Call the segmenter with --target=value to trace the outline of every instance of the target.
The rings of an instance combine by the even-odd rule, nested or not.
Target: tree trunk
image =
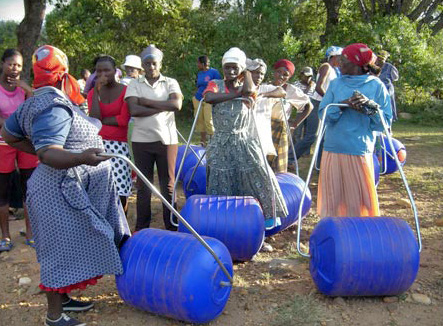
[[[435,11],[440,3],[440,1],[435,0],[428,8],[424,14],[426,15],[419,21],[419,23],[418,28],[421,29],[421,28],[424,24],[428,24],[432,23],[435,19],[433,15]]]
[[[363,0],[357,0],[358,4],[364,20],[367,22],[371,21],[370,20],[370,16],[367,8]]]
[[[324,3],[326,7],[327,15],[327,19],[326,23],[325,32],[320,38],[321,45],[325,45],[328,35],[333,28],[338,25],[339,21],[339,12],[342,2],[342,0],[323,0]]]
[[[403,0],[401,6],[401,13],[405,15],[406,15],[411,11],[412,3],[413,5],[413,0]]]
[[[423,12],[425,12],[430,5],[431,5],[434,0],[422,0],[418,5],[408,16],[409,19],[413,21],[416,21],[421,16]]]
[[[437,22],[432,28],[432,34],[433,36],[439,33],[443,28],[443,14],[441,13]]]
[[[45,16],[46,4],[46,0],[24,0],[25,16],[17,28],[18,50],[22,53],[24,65],[22,73],[22,79],[29,81],[30,77],[32,61],[32,55],[41,31],[43,21]]]

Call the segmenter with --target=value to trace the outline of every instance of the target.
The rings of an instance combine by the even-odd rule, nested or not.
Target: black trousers
[[[175,167],[178,148],[178,144],[170,145],[164,145],[160,141],[151,143],[137,142],[132,142],[132,147],[135,164],[148,179],[152,184],[154,176],[154,164],[157,168],[158,177],[160,186],[160,191],[163,196],[169,203],[171,201],[175,179]],[[151,190],[138,178],[137,185],[137,202],[136,206],[137,216],[135,231],[145,228],[149,228],[151,220]],[[170,221],[170,211],[163,203],[163,217],[166,230],[177,230]],[[174,222],[176,220],[174,215]],[[174,207],[176,206],[174,202]]]

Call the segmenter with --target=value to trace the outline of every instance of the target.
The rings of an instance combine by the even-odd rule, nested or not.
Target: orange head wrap
[[[61,81],[62,90],[74,104],[78,105],[84,102],[85,100],[81,94],[79,86],[75,78],[68,73],[68,59],[65,53],[55,47],[49,45],[45,45],[38,48],[34,53],[32,57],[33,64],[34,78],[33,87],[37,88],[45,86],[55,86]]]
[[[290,74],[290,76],[291,78],[295,71],[295,67],[294,64],[290,61],[286,59],[280,59],[274,64],[273,68],[276,69],[283,67],[287,69]]]

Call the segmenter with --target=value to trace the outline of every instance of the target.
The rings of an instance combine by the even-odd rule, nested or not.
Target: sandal
[[[25,241],[25,245],[27,245],[33,248],[35,248],[36,244],[35,245],[35,241],[32,237],[31,239],[26,239]]]
[[[12,249],[13,245],[13,244],[10,239],[2,239],[0,242],[0,252],[6,251],[10,251]]]

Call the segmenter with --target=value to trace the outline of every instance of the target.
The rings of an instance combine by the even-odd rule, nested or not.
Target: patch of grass
[[[236,274],[234,278],[234,286],[239,288],[244,287],[246,287],[245,288],[249,286],[249,283],[243,278],[240,275]]]
[[[396,320],[392,319],[388,322],[387,326],[397,326],[399,325]]]
[[[262,282],[264,285],[269,284],[270,284],[270,283],[272,279],[272,277],[270,273],[268,272],[263,272],[265,273],[261,273],[260,278],[261,276]]]
[[[270,324],[273,326],[287,326],[310,325],[319,325],[324,313],[320,305],[312,296],[308,295],[295,295],[292,300],[284,304],[275,310],[275,320]]]

